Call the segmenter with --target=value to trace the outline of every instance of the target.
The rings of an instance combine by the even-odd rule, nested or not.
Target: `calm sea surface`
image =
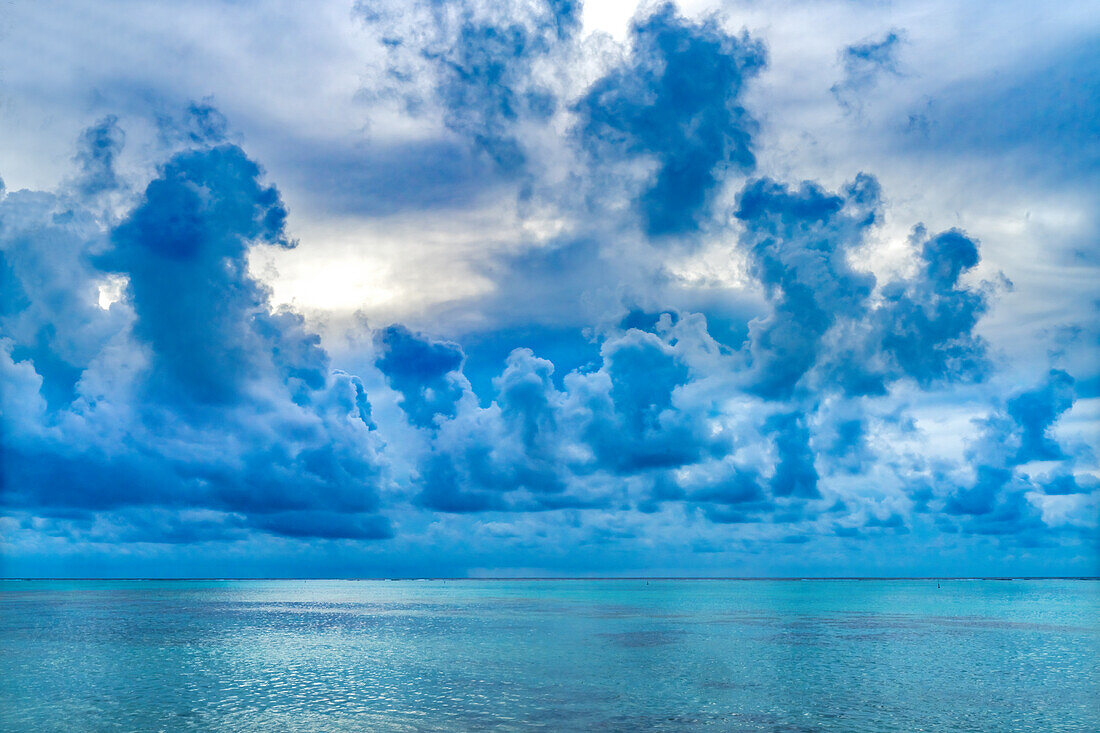
[[[24,731],[224,730],[231,731],[489,730],[949,731],[1100,731],[1100,581],[940,581],[846,581],[588,581],[0,581],[0,729]]]

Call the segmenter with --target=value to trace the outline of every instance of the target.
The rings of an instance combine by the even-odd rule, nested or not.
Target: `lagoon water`
[[[0,729],[15,731],[417,731],[421,730],[1010,731],[1100,731],[1100,582],[1085,580],[947,581],[851,581],[601,580],[545,581],[0,581]]]

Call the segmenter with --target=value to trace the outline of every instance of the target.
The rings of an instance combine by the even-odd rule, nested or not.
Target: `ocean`
[[[622,580],[462,580],[0,581],[0,729],[10,731],[384,731],[546,730],[551,731],[1100,731],[1100,582],[1088,580]]]

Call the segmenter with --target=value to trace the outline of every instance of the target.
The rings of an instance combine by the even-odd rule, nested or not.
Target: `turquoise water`
[[[23,731],[225,730],[230,731],[454,730],[987,731],[1100,731],[1100,583],[1093,581],[941,581],[848,581],[618,581],[0,581],[0,729]]]

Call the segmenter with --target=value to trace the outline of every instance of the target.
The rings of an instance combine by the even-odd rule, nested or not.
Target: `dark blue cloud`
[[[960,275],[974,267],[980,261],[976,242],[955,228],[928,238],[920,226],[913,235],[915,240],[925,239],[921,246],[922,276],[910,282],[888,284],[883,290],[884,305],[878,314],[882,337],[882,348],[900,372],[926,387],[938,382],[982,379],[987,370],[986,343],[973,331],[987,307],[985,294],[959,284]]]
[[[653,337],[633,329],[622,339],[611,345],[604,353],[612,383],[611,399],[616,411],[621,417],[623,425],[630,434],[640,436],[649,431],[659,429],[661,414],[672,407],[672,392],[687,381],[688,370],[663,343]]]
[[[810,447],[809,440],[810,435],[805,423],[804,417],[795,413],[775,415],[769,419],[765,427],[765,431],[774,435],[778,462],[770,482],[772,494],[779,497],[792,497],[810,499],[819,498],[820,494],[817,487],[819,476],[814,464],[814,454]]]
[[[1052,435],[1050,431],[1058,419],[1074,405],[1074,378],[1061,369],[1051,369],[1041,384],[1012,396],[1004,405],[983,422],[983,439],[971,451],[972,458],[984,462],[993,462],[1009,468],[1035,461],[1067,461],[1073,459]]]
[[[1008,401],[1006,412],[1017,428],[1018,448],[1011,462],[1019,464],[1037,460],[1058,460],[1067,458],[1061,447],[1050,434],[1050,428],[1059,417],[1074,404],[1074,379],[1063,370],[1052,370],[1046,382],[1039,388],[1021,394]]]
[[[871,457],[866,438],[866,427],[863,420],[856,418],[839,420],[835,425],[835,438],[826,451],[831,458],[839,466],[851,473],[861,473],[863,469]]]
[[[222,146],[175,156],[164,168],[161,176],[149,184],[139,205],[111,235],[113,248],[98,261],[105,270],[124,273],[129,277],[128,291],[137,317],[134,334],[151,344],[159,387],[181,397],[201,402],[226,402],[238,399],[240,386],[262,367],[254,361],[259,348],[251,317],[265,305],[266,293],[247,273],[247,248],[256,242],[292,247],[282,232],[286,214],[275,189],[259,184],[260,169],[237,146]]]
[[[419,427],[432,426],[437,415],[445,418],[454,417],[457,403],[463,392],[462,383],[459,374],[465,357],[457,344],[432,341],[412,333],[403,326],[395,325],[382,330],[377,336],[381,352],[377,364],[391,386],[401,394],[401,405],[412,423]]]
[[[1069,495],[1089,492],[1080,486],[1071,471],[1075,459],[1049,434],[1053,425],[1074,403],[1073,378],[1062,370],[1052,370],[1041,384],[1014,396],[982,423],[983,433],[979,440],[967,450],[967,458],[975,467],[975,481],[957,489],[947,496],[943,509],[946,514],[961,517],[963,531],[976,534],[1011,536],[1018,543],[1049,542],[1052,532],[1042,521],[1039,508],[1026,497],[1030,491],[1050,495]],[[1034,475],[1025,466],[1032,461],[1059,461],[1054,477],[1047,479]]]
[[[631,308],[618,324],[621,329],[625,330],[636,329],[641,331],[654,332],[658,324],[662,314],[655,312],[647,312],[638,308]],[[675,318],[677,314],[670,314]]]
[[[749,183],[740,194],[735,215],[744,225],[740,241],[749,253],[752,273],[761,281],[774,309],[771,315],[752,324],[750,334],[757,378],[755,390],[767,398],[788,398],[804,375],[818,362],[825,334],[840,318],[861,319],[867,311],[867,301],[876,282],[872,275],[855,271],[849,263],[849,253],[863,242],[868,228],[874,223],[881,193],[876,179],[862,174],[840,195],[829,194],[809,181],[794,191],[766,178]]]
[[[744,470],[735,470],[731,475],[700,489],[695,490],[690,496],[692,501],[717,503],[727,505],[741,504],[758,501],[764,497],[759,478],[755,473]]]
[[[387,539],[393,537],[393,531],[386,519],[374,514],[355,514],[327,511],[296,511],[274,513],[261,515],[252,523],[255,528],[278,535],[295,538],[347,539],[365,540]]]
[[[895,513],[883,518],[873,516],[868,519],[864,525],[865,527],[892,530],[899,532],[907,531],[905,520],[901,515]]]
[[[130,506],[231,513],[240,527],[295,536],[378,538],[389,536],[387,521],[376,513],[385,470],[362,381],[332,369],[317,335],[309,332],[300,316],[270,309],[266,290],[248,274],[247,252],[256,243],[291,247],[283,229],[286,213],[275,188],[261,183],[261,170],[238,146],[221,145],[182,151],[166,162],[127,215],[105,236],[79,203],[36,194],[10,195],[1,203],[4,260],[24,297],[5,298],[3,368],[20,383],[21,398],[4,410],[3,503],[49,516],[74,510],[127,511]],[[109,273],[124,279],[123,300],[106,310],[97,307],[97,284]]]
[[[666,501],[684,499],[702,507],[704,514],[708,520],[717,524],[738,524],[764,522],[768,519],[767,515],[776,509],[776,503],[766,495],[764,483],[756,471],[738,467],[690,487],[690,493],[672,481],[668,483],[677,490],[659,486],[653,499]]]
[[[119,188],[120,182],[115,170],[116,160],[124,146],[124,135],[118,124],[117,117],[112,115],[106,117],[84,131],[79,141],[78,151],[75,159],[80,170],[75,186],[81,196],[90,197]]]
[[[546,118],[552,113],[555,101],[548,91],[523,90],[529,56],[542,50],[539,38],[531,36],[523,25],[493,26],[466,22],[459,31],[457,42],[440,60],[444,72],[439,92],[446,111],[445,122],[451,128],[468,136],[504,170],[517,170],[523,166],[526,157],[511,129],[522,117]]]
[[[655,335],[631,329],[620,337],[606,342],[602,351],[604,363],[602,372],[610,383],[609,392],[591,396],[589,404],[594,416],[585,433],[601,462],[616,472],[630,474],[643,470],[684,465],[700,459],[709,445],[698,417],[679,409],[673,404],[674,391],[689,381],[689,370],[672,348]]]
[[[495,387],[502,413],[514,432],[518,434],[527,455],[537,459],[551,459],[553,454],[553,447],[550,443],[557,432],[558,425],[554,398],[556,391],[552,379],[555,368],[553,362],[538,358],[528,349],[517,349],[509,356],[505,370],[494,382]]]
[[[576,133],[583,147],[598,160],[637,157],[653,159],[657,170],[636,202],[649,235],[685,233],[696,226],[712,194],[727,171],[748,172],[755,167],[752,136],[757,124],[742,105],[741,96],[746,82],[765,66],[764,46],[746,35],[731,36],[714,19],[698,23],[682,18],[671,3],[656,7],[651,14],[635,20],[631,27],[631,53],[621,66],[596,82],[575,107],[580,119]]]
[[[983,515],[993,511],[1002,495],[1005,487],[1009,485],[1013,475],[1011,471],[1005,468],[986,466],[978,466],[977,471],[977,478],[973,485],[949,498],[945,506],[945,511],[950,514]]]
[[[15,362],[32,361],[38,374],[42,379],[42,386],[40,391],[50,411],[60,409],[72,403],[76,396],[77,383],[83,371],[81,367],[66,360],[54,347],[58,339],[56,328],[51,324],[45,324],[37,332],[33,342],[20,344],[11,349],[11,357]]]
[[[844,73],[844,78],[830,88],[834,96],[844,109],[858,109],[864,96],[877,84],[879,78],[885,74],[899,75],[898,56],[903,41],[900,31],[890,31],[879,41],[868,41],[847,46],[840,55]]]
[[[631,476],[691,463],[720,450],[720,441],[707,434],[700,413],[679,408],[674,399],[675,390],[689,382],[689,370],[671,346],[655,334],[630,329],[603,342],[599,366],[592,371],[575,371],[565,377],[560,390],[554,380],[555,364],[522,347],[510,353],[503,372],[492,381],[492,400],[465,399],[452,392],[443,404],[419,399],[414,425],[431,428],[431,442],[419,470],[420,504],[437,510],[455,512],[495,510],[521,511],[603,504],[603,498],[581,495],[586,481],[597,475]],[[462,354],[454,346],[413,337],[415,344],[409,348],[433,364],[422,383],[435,384],[461,366]],[[447,384],[465,384],[464,380],[455,379]],[[389,377],[394,368],[382,365]]]
[[[433,80],[435,96],[442,108],[444,124],[492,160],[498,171],[510,176],[523,170],[527,161],[523,137],[518,128],[523,121],[545,121],[555,110],[558,103],[554,92],[537,79],[532,67],[571,39],[580,28],[580,4],[571,0],[546,0],[507,9],[462,2],[446,8],[431,2],[394,12],[378,3],[358,2],[356,13],[379,32],[381,42],[390,58],[389,75],[402,86],[409,86],[423,67]],[[405,91],[409,110],[419,111],[424,102],[413,92]],[[418,41],[412,48],[400,37],[409,29]],[[405,29],[411,17],[420,27]]]
[[[1040,511],[1024,495],[1022,491],[1002,491],[991,505],[979,504],[973,508],[980,511],[963,511],[968,515],[962,523],[961,527],[964,532],[976,535],[999,536],[1008,544],[1027,546],[1034,546],[1051,543],[1052,532],[1042,521]]]
[[[877,279],[851,266],[856,249],[865,246],[870,228],[881,218],[881,191],[875,178],[862,174],[840,194],[830,194],[808,181],[795,191],[767,179],[750,182],[740,194],[735,216],[744,226],[739,240],[749,255],[752,274],[760,280],[772,305],[772,313],[750,324],[750,342],[757,378],[755,391],[768,399],[789,399],[799,387],[841,391],[852,396],[885,394],[890,383],[908,377],[925,389],[941,383],[982,380],[987,370],[986,344],[973,330],[987,308],[986,294],[962,284],[959,279],[979,262],[978,243],[956,228],[931,237],[918,225],[910,242],[919,249],[922,270],[913,278],[889,282],[879,288],[880,303],[871,302]],[[809,385],[803,379],[816,367],[819,377]]]
[[[1098,482],[1090,477],[1080,481],[1071,474],[1062,474],[1055,477],[1041,487],[1046,495],[1059,496],[1090,493],[1098,488]]]
[[[448,455],[433,455],[421,471],[420,481],[421,487],[417,500],[420,505],[431,510],[454,513],[473,513],[506,508],[500,492],[510,490],[510,486],[495,484],[482,489],[476,487],[487,483],[483,480],[473,483],[470,476],[461,474],[456,465],[456,457]],[[485,459],[476,455],[464,456],[475,469]],[[484,480],[484,470],[473,475]]]
[[[546,498],[564,491],[563,471],[565,467],[555,460],[557,425],[553,403],[556,392],[550,380],[551,365],[523,350],[518,350],[510,357],[506,370],[495,382],[500,400],[488,409],[474,408],[445,423],[433,443],[420,471],[418,500],[421,505],[438,511],[462,513],[492,510],[536,510],[547,508]]]
[[[926,276],[937,291],[949,290],[957,286],[960,275],[977,265],[980,260],[976,243],[959,230],[952,229],[927,240],[922,244],[922,257]]]
[[[423,506],[440,511],[462,513],[492,510],[515,511],[536,511],[582,505],[586,502],[567,494],[570,464],[563,454],[570,434],[562,410],[562,394],[554,386],[552,379],[553,365],[525,349],[517,349],[508,358],[504,371],[493,382],[497,399],[487,408],[479,408],[472,399],[465,410],[440,426],[420,472],[418,501]]]

